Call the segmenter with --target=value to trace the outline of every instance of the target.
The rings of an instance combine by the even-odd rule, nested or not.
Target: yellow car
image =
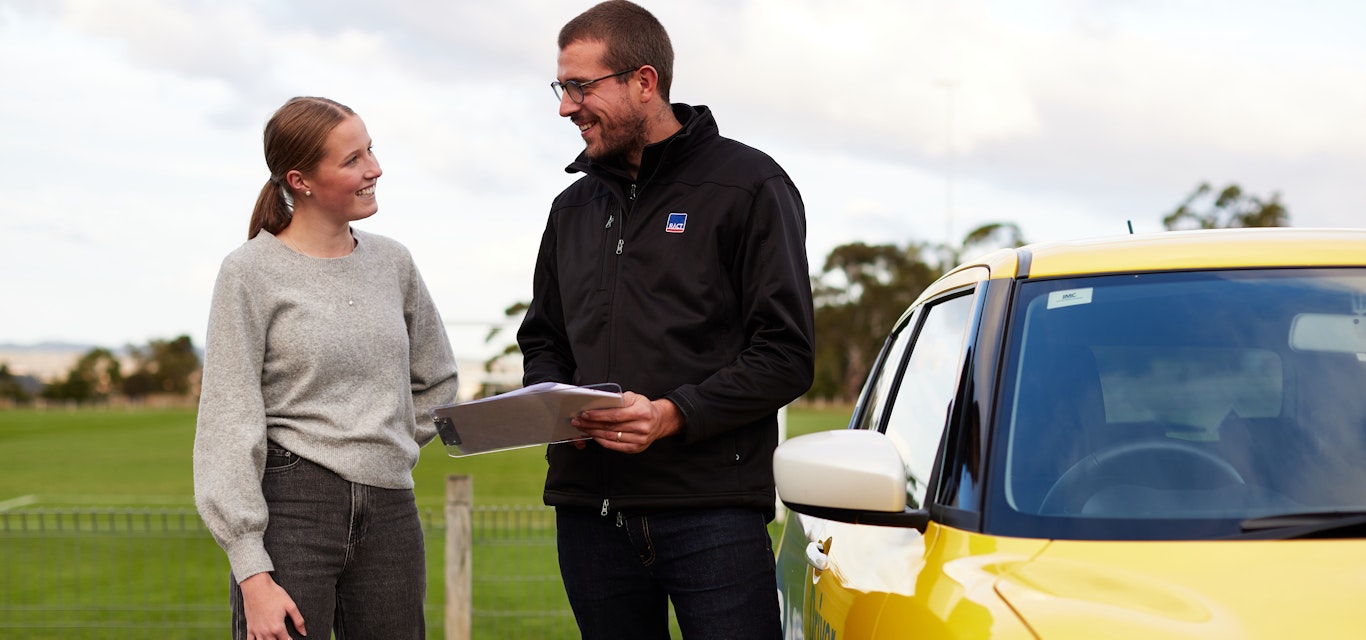
[[[1243,229],[1181,232],[1035,245],[995,252],[957,268],[926,290],[892,329],[854,410],[849,428],[794,438],[777,448],[774,467],[780,498],[790,510],[776,556],[786,637],[812,640],[872,638],[1142,638],[1366,638],[1366,308],[1366,230]]]

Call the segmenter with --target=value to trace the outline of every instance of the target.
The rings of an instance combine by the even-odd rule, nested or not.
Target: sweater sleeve
[[[200,403],[193,450],[194,491],[197,509],[214,538],[226,553],[237,581],[274,568],[262,542],[269,511],[260,487],[265,465],[266,421],[261,381],[267,319],[254,308],[249,289],[226,260],[215,284],[208,326]]]
[[[435,406],[456,402],[459,382],[457,366],[442,319],[419,272],[410,257],[404,313],[409,335],[411,380],[416,426],[415,438],[419,446],[424,446],[438,435],[431,417],[431,411]]]

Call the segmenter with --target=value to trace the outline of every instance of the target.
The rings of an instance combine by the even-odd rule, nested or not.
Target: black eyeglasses
[[[571,80],[566,82],[552,81],[551,87],[555,94],[557,99],[562,101],[564,96],[568,95],[571,101],[577,104],[581,104],[584,99],[584,89],[593,83],[610,78],[627,74],[632,73],[640,67],[636,67],[583,82]]]

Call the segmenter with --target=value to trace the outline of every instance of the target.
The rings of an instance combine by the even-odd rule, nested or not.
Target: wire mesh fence
[[[559,576],[555,532],[555,514],[552,508],[534,506],[475,506],[472,513],[473,583],[473,638],[578,638],[578,631]],[[429,629],[433,619],[429,614]],[[433,547],[429,537],[428,549]]]
[[[211,636],[211,630],[224,628],[224,607],[227,582],[226,561],[193,510],[57,510],[36,509],[0,513],[0,638],[72,638],[141,637],[154,630],[161,637],[193,638]]]
[[[162,639],[224,637],[228,626],[228,568],[226,559],[192,509],[26,509],[0,512],[0,639],[69,640],[158,637]],[[480,638],[574,638],[578,634],[558,576],[553,509],[536,506],[474,506],[471,513],[473,637]],[[422,511],[428,551],[427,637],[443,638],[444,518],[439,509]]]

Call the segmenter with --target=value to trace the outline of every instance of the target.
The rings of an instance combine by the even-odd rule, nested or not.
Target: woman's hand
[[[240,583],[247,626],[247,640],[289,640],[290,636],[285,625],[286,615],[291,620],[299,633],[306,636],[303,617],[292,599],[284,589],[276,584],[269,573],[263,572],[249,577]]]

